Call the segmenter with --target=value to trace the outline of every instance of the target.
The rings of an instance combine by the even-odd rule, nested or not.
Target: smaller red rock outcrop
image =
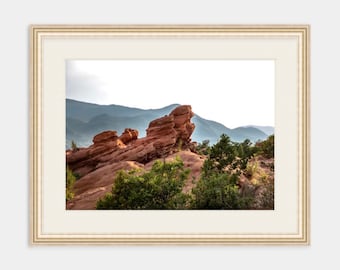
[[[138,130],[130,129],[131,128],[126,128],[122,134],[119,138],[124,144],[126,144],[132,141],[137,139],[138,137]]]
[[[105,131],[101,133],[100,133],[95,136],[94,135],[93,142],[94,144],[105,143],[109,141],[112,141],[117,139],[118,138],[117,133],[116,131]]]

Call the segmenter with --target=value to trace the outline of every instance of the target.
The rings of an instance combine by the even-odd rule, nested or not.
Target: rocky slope
[[[169,114],[150,122],[146,132],[146,137],[138,138],[138,131],[134,129],[126,128],[122,134],[118,136],[116,131],[105,131],[96,135],[93,139],[93,144],[87,148],[82,148],[66,151],[66,161],[69,168],[80,177],[76,182],[74,186],[75,198],[67,203],[67,209],[94,209],[97,200],[111,190],[115,174],[119,170],[123,169],[127,170],[138,168],[150,169],[155,160],[160,159],[170,160],[179,155],[182,159],[185,166],[191,168],[191,176],[198,178],[204,158],[190,150],[194,148],[190,138],[196,126],[190,121],[194,115],[190,105],[183,105],[177,107]],[[184,192],[190,190],[192,186],[192,177],[190,177],[184,188]]]

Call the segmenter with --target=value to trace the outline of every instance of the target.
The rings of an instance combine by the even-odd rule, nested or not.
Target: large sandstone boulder
[[[170,116],[173,116],[175,125],[174,128],[176,131],[178,139],[179,137],[182,141],[182,143],[188,143],[190,142],[190,138],[194,130],[195,126],[194,124],[190,122],[190,120],[194,115],[193,113],[190,105],[183,105],[185,106],[180,106],[173,110],[170,114]]]
[[[163,136],[176,136],[176,132],[174,128],[175,127],[174,118],[173,116],[164,116],[149,123],[149,125],[146,131],[147,137],[150,138],[155,138]]]
[[[94,144],[103,143],[107,143],[105,142],[116,140],[118,138],[117,133],[116,131],[105,131],[101,133],[100,133],[95,136],[94,135],[93,142]]]

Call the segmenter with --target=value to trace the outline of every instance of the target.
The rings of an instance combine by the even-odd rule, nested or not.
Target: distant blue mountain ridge
[[[106,130],[116,130],[118,134],[121,134],[125,128],[132,128],[139,130],[139,137],[145,137],[148,125],[153,120],[168,114],[180,104],[174,104],[158,109],[147,109],[133,108],[117,105],[101,105],[83,102],[70,99],[66,99],[66,149],[70,148],[72,140],[80,147],[86,147],[92,144],[92,140],[95,135]],[[204,140],[209,140],[211,144],[215,144],[223,133],[228,135],[232,141],[239,142],[248,139],[253,142],[260,140],[265,140],[269,135],[274,134],[274,127],[264,126],[245,126],[232,129],[228,128],[222,124],[214,121],[205,119],[196,114],[191,120],[195,125],[195,129],[192,135],[192,141],[201,142]]]

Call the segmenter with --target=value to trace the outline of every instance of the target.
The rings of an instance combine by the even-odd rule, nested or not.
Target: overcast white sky
[[[194,112],[204,118],[219,122],[230,128],[247,125],[265,125],[274,126],[275,63],[271,60],[128,60],[67,60],[66,65],[66,97],[71,99],[100,104],[113,104],[146,109],[163,107],[174,103],[191,105]]]

